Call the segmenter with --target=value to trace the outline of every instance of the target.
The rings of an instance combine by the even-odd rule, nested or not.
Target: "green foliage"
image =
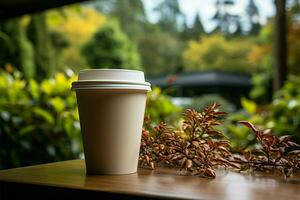
[[[183,31],[181,33],[181,38],[187,41],[192,40],[197,40],[201,38],[202,36],[206,34],[206,32],[202,23],[199,13],[195,16],[193,26],[190,28],[186,26],[188,25],[184,24]]]
[[[251,93],[251,97],[257,101],[263,103],[269,102],[272,98],[266,98],[272,89],[271,82],[274,72],[274,45],[274,21],[272,18],[260,31],[257,40],[257,44],[253,46],[251,51],[249,57],[252,63],[255,63],[261,66],[262,73],[258,74],[254,77],[254,87]],[[288,73],[300,75],[299,67],[300,63],[299,51],[300,45],[299,35],[300,33],[300,25],[299,20],[294,20],[299,17],[299,13],[296,11],[297,5],[296,1],[291,1],[287,9],[287,28],[288,30],[287,35],[287,39],[288,53],[287,51],[288,61],[287,63],[288,67]]]
[[[20,41],[19,57],[20,55],[19,62],[19,66],[21,66],[21,70],[24,72],[24,76],[28,79],[35,77],[36,77],[36,63],[34,63],[34,60],[35,54],[33,46],[28,39],[26,35],[25,29],[22,29],[20,33],[20,38],[19,43]]]
[[[148,93],[147,101],[146,110],[145,116],[150,116],[151,121],[155,123],[165,122],[171,124],[173,124],[178,120],[181,109],[173,104],[168,96],[162,92],[160,88],[156,87],[152,87],[152,92]]]
[[[121,31],[117,23],[111,22],[107,23],[96,32],[92,39],[85,44],[82,49],[82,52],[86,59],[88,64],[93,68],[119,68],[140,69],[140,60],[139,55],[134,44],[131,43],[127,38]]]
[[[247,148],[251,148],[252,145],[255,144],[255,137],[253,134],[249,134],[249,130],[244,126],[237,124],[237,122],[246,120],[252,123],[257,124],[262,124],[264,123],[263,119],[263,113],[256,113],[258,105],[254,102],[245,98],[242,98],[241,101],[242,109],[234,113],[230,113],[226,118],[224,127],[226,135],[230,138],[231,147],[236,150],[244,149]]]
[[[138,41],[139,37],[143,32],[143,24],[146,20],[146,15],[144,7],[142,0],[123,0],[119,1],[113,0],[107,0],[112,4],[112,9],[109,13],[113,16],[117,18],[120,23],[121,28],[124,33],[134,42]]]
[[[274,132],[280,135],[286,134],[295,136],[296,141],[300,141],[300,90],[299,86],[300,82],[300,76],[290,76],[288,80],[285,84],[283,88],[276,93],[274,98],[268,109],[269,109],[268,115],[266,119],[266,123],[267,128],[272,128]]]
[[[36,78],[39,80],[52,76],[55,70],[54,53],[54,52],[49,31],[48,30],[45,13],[40,13],[36,14],[33,14],[31,20],[31,21],[28,27],[28,35],[34,47],[34,60],[36,67]]]
[[[243,39],[235,39],[227,40],[223,35],[213,35],[207,36],[198,41],[191,41],[186,49],[183,53],[183,60],[185,67],[187,71],[201,71],[215,69],[225,71],[229,71],[251,73],[257,71],[257,66],[250,63],[247,59],[247,57],[250,51],[251,43],[252,43],[251,39],[247,40]]]
[[[271,78],[271,74],[270,74],[266,72],[264,72],[257,74],[253,75],[252,79],[253,87],[251,91],[250,92],[250,97],[257,102],[264,104],[270,101],[271,97],[270,91],[272,91],[272,85]]]
[[[270,102],[271,98],[270,91],[272,91],[272,81],[274,65],[273,50],[272,43],[273,39],[273,27],[271,23],[269,23],[261,29],[259,34],[257,38],[257,44],[252,47],[248,57],[251,63],[259,65],[261,70],[260,73],[255,74],[252,78],[253,86],[254,86],[250,93],[250,97],[256,101],[263,104]]]
[[[20,78],[21,74],[17,71],[12,74],[1,72],[0,77],[0,144],[1,148],[0,153],[0,168],[8,168],[47,162],[78,158],[82,150],[80,131],[76,103],[75,94],[70,91],[71,82],[75,80],[75,77],[67,77],[63,74],[57,74],[54,78],[44,80],[39,84],[33,79],[26,81]]]
[[[47,18],[47,23],[49,27],[50,34],[55,51],[56,71],[65,70],[66,68],[70,68],[76,72],[87,67],[87,64],[84,56],[82,55],[81,50],[82,45],[86,43],[93,35],[96,31],[102,27],[107,18],[92,7],[86,6],[83,7],[77,4],[74,5],[68,6],[61,8],[57,10],[51,10],[46,12]]]
[[[30,42],[27,37],[26,32],[25,26],[23,26],[21,22],[21,18],[16,18],[0,22],[0,67],[4,67],[7,65],[12,65],[16,68],[24,72],[25,78],[33,78],[35,75],[35,64],[33,60],[34,56],[33,48]]]
[[[261,106],[250,100],[242,99],[243,110],[236,113],[228,116],[226,120],[226,128],[227,134],[231,139],[233,147],[240,148],[246,148],[250,146],[254,141],[254,139],[244,127],[233,125],[238,121],[244,121],[246,120],[252,123],[261,125],[263,129],[264,128],[271,128],[275,134],[280,135],[293,135],[295,141],[300,142],[300,91],[299,87],[300,81],[300,77],[290,76],[283,88],[276,93],[273,100],[269,105]]]
[[[217,94],[205,94],[199,97],[193,97],[191,100],[191,102],[184,105],[182,105],[183,109],[191,109],[191,108],[196,110],[199,111],[210,105],[214,102],[217,102],[222,105],[222,111],[226,112],[227,113],[231,113],[235,111],[236,109],[234,105],[230,102],[221,96]]]
[[[65,34],[62,33],[58,31],[54,30],[55,31],[50,31],[50,37],[52,45],[54,50],[55,58],[54,60],[55,64],[57,70],[64,69],[65,69],[65,65],[63,65],[61,61],[62,59],[62,54],[66,48],[68,48],[70,44],[70,42]]]
[[[254,102],[243,97],[242,99],[241,97],[241,104],[244,109],[250,114],[254,114],[256,111],[256,107],[257,107],[255,102]]]
[[[183,13],[181,11],[180,6],[178,0],[162,0],[154,9],[154,11],[156,11],[159,17],[158,25],[160,26],[162,30],[164,30],[168,32],[175,33],[178,31],[179,25],[179,19],[183,17]]]
[[[154,11],[158,14],[159,19],[157,24],[150,23],[147,19],[144,8],[143,1],[139,0],[101,0],[94,3],[95,8],[103,13],[107,14],[108,18],[115,18],[120,22],[120,26],[123,32],[127,35],[129,40],[135,43],[140,54],[142,65],[147,75],[157,75],[175,73],[182,69],[181,54],[183,49],[182,41],[178,38],[179,32],[179,18],[183,16],[179,7],[178,1],[170,0],[165,0],[157,3],[157,5]]]
[[[139,50],[141,54],[142,61],[144,69],[147,75],[155,75],[170,74],[175,73],[182,68],[181,63],[181,57],[182,45],[180,41],[170,33],[163,32],[155,28],[150,29],[148,33],[141,36],[139,43]]]
[[[136,42],[138,38],[140,33],[143,32],[143,23],[147,20],[143,2],[142,0],[133,0],[135,1],[129,0],[98,0],[93,3],[94,8],[102,13],[109,15],[109,17],[113,17],[117,19],[120,23],[121,28],[124,33],[132,40]]]

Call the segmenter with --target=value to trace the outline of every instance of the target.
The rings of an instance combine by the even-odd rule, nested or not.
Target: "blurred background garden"
[[[228,114],[224,121],[223,130],[230,139],[232,148],[238,150],[252,147],[255,138],[246,128],[235,124],[240,120],[246,120],[266,128],[272,128],[277,135],[293,135],[296,140],[300,142],[300,0],[268,0],[264,1],[252,0],[132,0],[99,0],[79,3],[18,16],[10,15],[1,15],[0,22],[0,169],[78,158],[82,157],[83,153],[75,94],[70,91],[71,83],[80,69],[93,68],[121,68],[142,70],[153,86],[153,90],[148,96],[146,112],[156,124],[162,121],[175,124],[180,122],[179,115],[186,107],[200,110],[214,101],[219,102]]]

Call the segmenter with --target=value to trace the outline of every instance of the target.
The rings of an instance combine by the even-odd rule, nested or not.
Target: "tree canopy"
[[[159,17],[158,24],[161,28],[162,29],[169,32],[173,32],[174,33],[178,31],[180,26],[180,20],[182,20],[183,16],[184,16],[181,10],[179,5],[178,0],[164,0],[158,4],[154,9],[158,14]]]
[[[111,22],[107,23],[97,31],[94,35],[82,48],[82,52],[86,59],[89,66],[93,68],[119,68],[140,69],[141,67],[140,62],[140,58],[135,45],[129,41],[127,37],[121,31],[117,22]]]
[[[247,57],[251,49],[251,40],[246,40],[236,39],[226,40],[222,35],[214,34],[216,35],[205,36],[201,40],[195,41],[190,41],[187,47],[183,53],[183,62],[185,67],[187,71],[202,71],[214,69],[224,71],[232,71],[248,73],[254,72],[258,67],[254,65],[248,61]]]
[[[249,0],[249,2],[246,8],[246,12],[248,19],[250,27],[249,29],[249,33],[252,34],[258,34],[261,27],[260,23],[259,22],[259,11],[257,5],[256,5],[254,0]]]
[[[184,23],[183,30],[181,34],[181,37],[185,40],[197,40],[202,36],[207,34],[201,20],[200,14],[198,13],[197,13],[194,19],[194,21],[192,27],[188,27],[186,24],[186,22]]]
[[[31,78],[35,77],[35,71],[34,52],[33,47],[27,36],[26,31],[26,27],[21,23],[21,19],[16,18],[5,22],[0,22],[0,68],[9,68],[14,67],[19,70],[24,72],[25,78]]]

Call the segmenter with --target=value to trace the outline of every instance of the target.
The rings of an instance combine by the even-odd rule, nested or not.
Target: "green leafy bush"
[[[260,124],[262,128],[271,128],[275,134],[280,135],[293,135],[296,142],[300,142],[300,90],[299,86],[300,82],[300,77],[290,76],[288,81],[285,84],[283,88],[276,93],[273,100],[270,104],[266,105],[259,105],[253,101],[242,99],[241,102],[243,109],[234,114],[227,116],[225,129],[228,137],[229,135],[233,148],[247,148],[254,144],[254,136],[250,134],[246,128],[242,126],[236,126],[235,124],[237,121],[246,120],[254,124]]]
[[[254,134],[249,134],[249,130],[248,128],[237,123],[239,121],[248,121],[254,124],[260,124],[260,125],[264,124],[263,117],[260,115],[263,113],[257,113],[257,104],[254,102],[245,98],[242,98],[241,101],[242,109],[228,115],[225,120],[225,125],[224,127],[226,135],[230,138],[231,147],[236,150],[245,149],[245,148],[249,148],[256,143]]]
[[[287,82],[285,83],[284,87],[275,94],[275,97],[270,105],[269,105],[266,120],[265,118],[266,124],[265,122],[267,128],[271,128],[280,135],[288,134],[289,135],[294,135],[297,142],[300,142],[300,87],[299,89],[300,81],[300,76],[290,76]]]
[[[63,74],[56,74],[55,78],[44,80],[39,83],[32,79],[28,81],[23,80],[20,73],[16,72],[12,74],[1,72],[0,75],[0,140],[0,168],[7,168],[54,161],[76,158],[78,158],[82,150],[79,121],[77,112],[75,94],[70,91],[70,84],[77,77],[73,76],[69,77]]]
[[[120,67],[118,68],[140,69],[140,58],[137,50],[135,45],[129,41],[125,34],[120,30],[118,23],[109,22],[99,29],[89,41],[82,47],[82,52],[86,59],[89,66],[93,68],[113,68]]]
[[[170,97],[163,93],[161,89],[157,87],[153,87],[151,92],[148,93],[147,100],[146,111],[145,116],[150,116],[152,122],[156,123],[165,122],[169,123],[170,124],[174,124],[178,119],[179,121],[179,115],[181,111],[181,108],[173,104],[170,98]]]
[[[147,75],[157,75],[159,76],[163,74],[170,74],[178,72],[183,67],[182,65],[181,54],[183,46],[183,43],[171,34],[160,30],[150,26],[147,31],[143,34],[139,40],[139,51],[141,55],[142,64]]]
[[[198,111],[199,111],[210,105],[214,102],[217,102],[222,105],[222,111],[229,113],[231,113],[235,111],[236,109],[236,107],[230,102],[223,97],[217,94],[204,94],[204,95],[197,97],[192,97],[190,103],[186,104],[182,106],[185,110],[186,109],[192,108]]]
[[[251,45],[253,44],[252,38],[246,39],[234,39],[228,40],[223,35],[213,34],[202,38],[198,41],[190,41],[187,46],[182,55],[183,59],[183,63],[185,67],[186,71],[197,71],[216,70],[238,72],[247,73],[251,74],[258,71],[258,66],[254,64],[250,63],[247,57],[251,49]]]
[[[22,23],[22,18],[15,18],[7,20],[1,20],[0,23],[0,69],[8,65],[12,65],[18,69],[23,71],[26,78],[31,78],[35,76],[34,50],[32,45],[27,36],[26,31],[26,27]]]

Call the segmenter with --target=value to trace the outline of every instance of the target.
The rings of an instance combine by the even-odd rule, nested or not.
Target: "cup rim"
[[[136,84],[118,83],[120,84],[109,83],[105,83],[107,84],[78,84],[80,85],[72,84],[71,90],[91,90],[95,89],[100,90],[105,90],[109,89],[118,90],[136,90],[151,91],[151,87],[149,82],[149,85],[143,84],[138,85]]]
[[[77,85],[81,84],[84,85],[92,84],[90,85],[100,84],[98,85],[107,84],[120,84],[137,85],[142,85],[151,86],[151,84],[150,83],[145,81],[146,82],[132,81],[117,80],[107,79],[108,80],[102,79],[104,80],[78,80],[73,82],[72,84]]]
[[[79,74],[80,72],[91,71],[118,71],[131,72],[144,73],[144,72],[139,70],[125,69],[119,69],[115,68],[113,69],[85,69],[79,70]]]
[[[128,89],[132,89],[136,88],[140,90],[142,89],[147,91],[151,91],[151,85],[150,83],[145,81],[144,74],[144,72],[142,71],[127,69],[84,69],[79,71],[79,73],[78,80],[73,82],[72,85],[72,90],[84,89],[93,88],[91,89],[96,89],[119,88],[124,89],[127,87]],[[101,75],[102,71],[104,76],[102,76],[102,79],[97,79],[97,76],[93,76],[94,73],[97,74]],[[91,74],[90,78],[79,79],[81,75],[83,76]],[[112,75],[111,79],[107,74],[113,74],[118,75],[116,76]],[[127,79],[125,78],[123,79],[119,77],[120,75],[124,75]]]

